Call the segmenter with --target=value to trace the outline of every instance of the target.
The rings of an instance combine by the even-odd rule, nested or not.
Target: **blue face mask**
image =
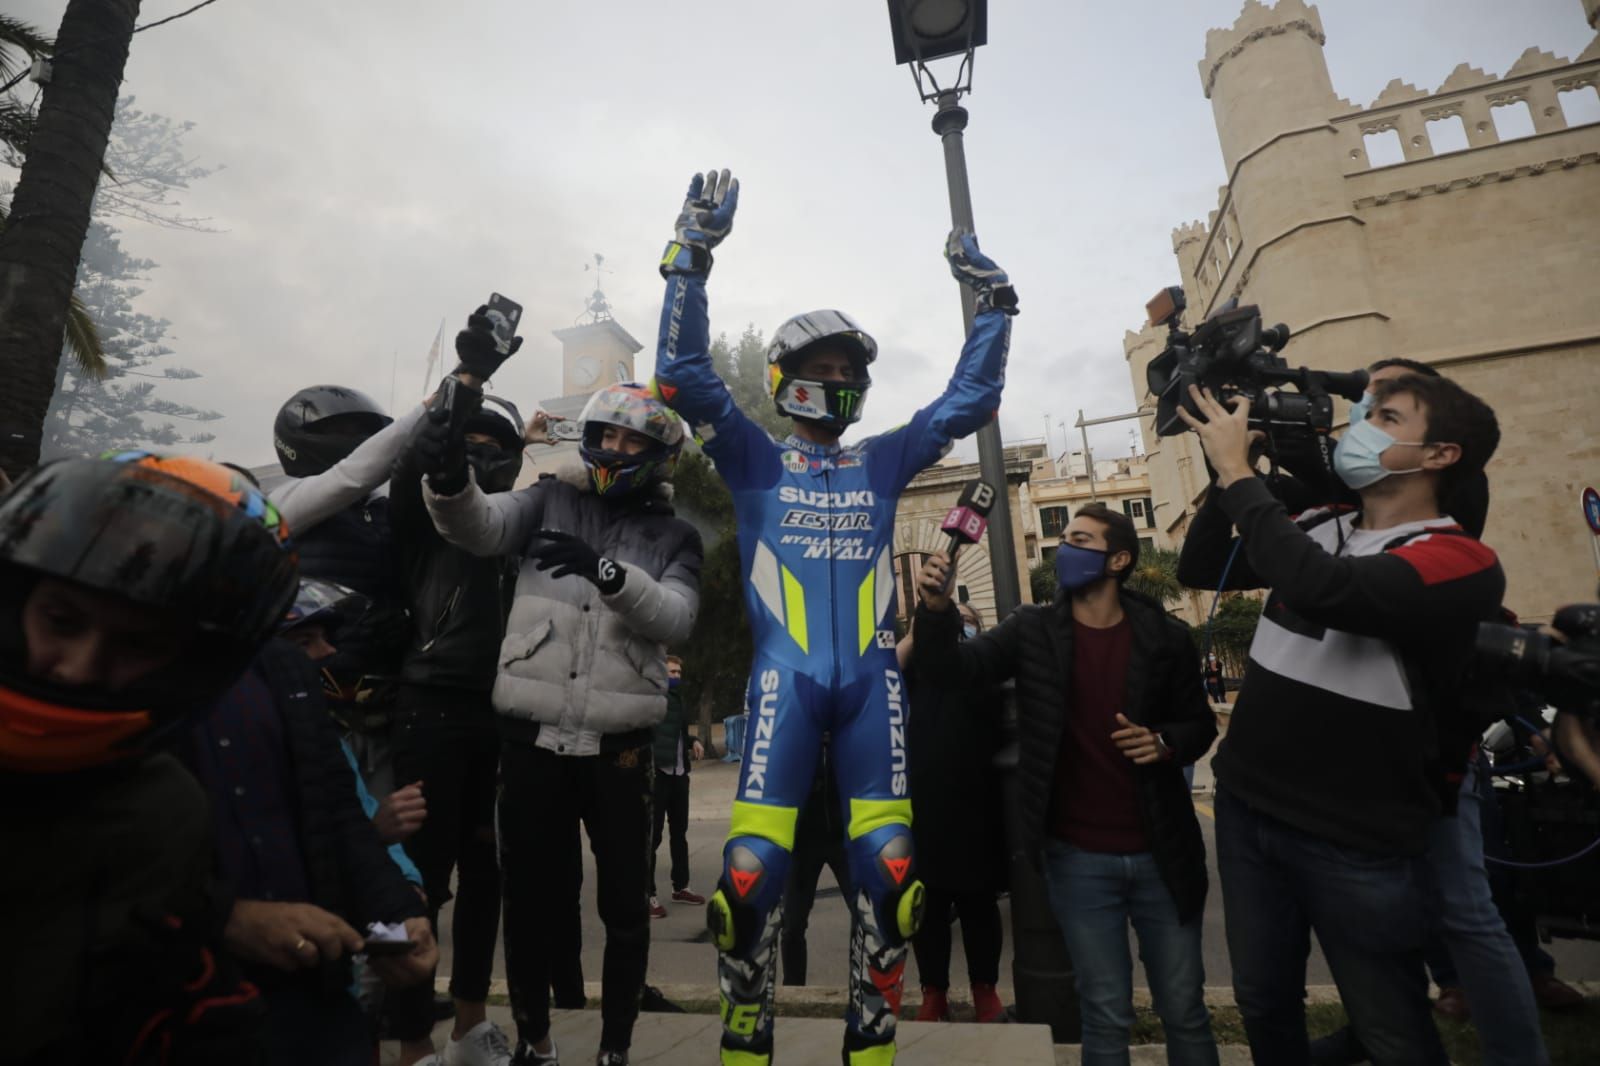
[[[978,634],[978,630],[977,626],[969,622],[963,624],[962,633],[962,639],[967,640],[975,638]]]
[[[1105,576],[1108,557],[1108,551],[1081,547],[1064,543],[1056,549],[1055,563],[1059,587],[1070,593],[1083,588]]]
[[[1395,446],[1421,446],[1423,442],[1399,442],[1371,421],[1354,422],[1337,443],[1334,455],[1334,470],[1347,486],[1358,491],[1393,475],[1417,472],[1421,470],[1421,466],[1402,470],[1389,470],[1382,465],[1381,456],[1389,448]]]
[[[675,689],[679,687],[682,679],[677,677],[669,677],[667,681],[667,687],[670,689]]]
[[[1374,397],[1372,393],[1364,392],[1359,400],[1352,405],[1349,412],[1349,425],[1353,427],[1366,420],[1371,410]]]

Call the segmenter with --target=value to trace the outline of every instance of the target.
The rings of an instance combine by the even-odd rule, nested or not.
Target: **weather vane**
[[[612,319],[611,306],[602,290],[599,277],[603,273],[607,274],[615,272],[605,267],[605,256],[598,252],[593,255],[594,264],[584,264],[584,272],[592,270],[597,274],[594,291],[588,298],[584,314],[579,316],[580,322],[586,314],[592,324]]]

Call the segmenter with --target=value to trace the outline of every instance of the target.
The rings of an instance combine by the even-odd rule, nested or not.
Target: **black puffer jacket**
[[[404,682],[488,692],[493,686],[499,664],[498,657],[519,560],[505,556],[480,557],[446,542],[438,533],[421,497],[422,476],[408,448],[395,463],[390,483],[389,517],[405,585],[405,601],[411,617],[411,635],[400,675]]]
[[[1157,865],[1184,922],[1197,918],[1203,911],[1208,882],[1203,839],[1182,769],[1206,753],[1217,735],[1216,722],[1204,695],[1196,651],[1185,627],[1150,600],[1123,589],[1121,603],[1134,630],[1124,713],[1133,722],[1163,732],[1174,750],[1174,760],[1135,768],[1141,819]],[[1060,746],[1070,701],[1073,654],[1073,622],[1068,602],[1053,605],[1019,607],[996,628],[961,644],[957,639],[961,616],[953,609],[937,613],[920,606],[915,614],[914,668],[932,683],[956,686],[991,686],[1015,677],[1021,753],[1018,771],[1022,810],[1021,845],[1037,865],[1044,842]]]

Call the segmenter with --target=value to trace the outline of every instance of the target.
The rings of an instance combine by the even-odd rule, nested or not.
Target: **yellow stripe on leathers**
[[[794,846],[795,829],[799,812],[798,808],[736,800],[732,804],[729,839],[744,836],[754,836],[770,841],[791,852]]]
[[[783,587],[786,629],[804,654],[809,652],[805,596],[803,586],[791,571],[785,565],[781,572]]]
[[[852,797],[850,801],[849,822],[847,833],[850,840],[856,840],[877,829],[890,824],[903,824],[909,827],[912,823],[912,805],[910,799],[896,799],[884,800]]]
[[[859,647],[860,654],[864,655],[874,639],[877,626],[875,584],[875,571],[868,571],[858,590],[858,613]]]

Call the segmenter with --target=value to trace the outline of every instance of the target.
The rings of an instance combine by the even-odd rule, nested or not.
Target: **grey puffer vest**
[[[557,530],[580,538],[603,556],[621,563],[628,574],[620,591],[604,596],[589,581],[574,575],[556,579],[523,558],[491,696],[497,711],[511,720],[538,724],[537,745],[563,755],[599,754],[603,737],[650,728],[666,714],[666,646],[689,636],[696,615],[703,544],[695,527],[673,515],[669,485],[663,482],[633,496],[615,500],[594,495],[587,481],[563,472],[515,492],[484,495],[473,484],[454,496],[442,497],[425,488],[424,497],[440,535],[473,553],[526,555],[541,530]]]

